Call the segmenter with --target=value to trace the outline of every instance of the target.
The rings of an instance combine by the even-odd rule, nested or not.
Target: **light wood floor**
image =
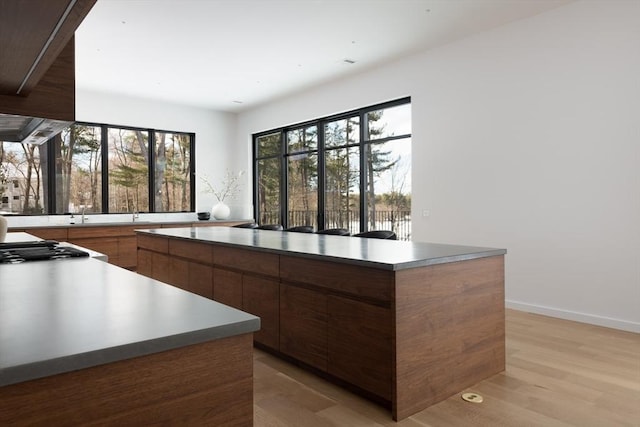
[[[480,404],[464,402],[458,394],[409,418],[397,423],[393,422],[388,411],[357,396],[257,349],[254,358],[254,418],[256,427],[275,426],[345,426],[352,427],[369,426],[432,427],[449,426],[579,426],[583,427],[640,426],[640,335],[636,334],[511,310],[507,310],[506,334],[507,360],[506,371],[479,383],[468,390],[482,395],[485,401]]]

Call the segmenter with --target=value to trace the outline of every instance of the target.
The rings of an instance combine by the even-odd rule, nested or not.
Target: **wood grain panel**
[[[213,267],[194,262],[188,262],[188,286],[187,290],[194,293],[213,300]]]
[[[467,261],[451,263],[398,271],[396,279],[395,328],[395,370],[393,419],[399,420],[428,407],[488,377],[504,370],[505,360],[504,256],[498,256]]]
[[[172,257],[168,258],[169,265],[168,274],[168,278],[167,283],[185,290],[190,290],[189,281],[189,262],[185,260]]]
[[[213,268],[213,298],[214,300],[238,309],[242,310],[243,304],[242,275],[243,274],[236,272],[217,268]]]
[[[212,246],[211,244],[189,241],[173,239],[169,239],[169,254],[182,257],[192,260],[210,264],[212,263]]]
[[[0,113],[39,117],[67,121],[75,121],[75,63],[74,59],[75,51],[74,39],[72,38],[67,44],[28,96],[0,95]]]
[[[119,262],[119,257],[118,238],[89,238],[71,239],[70,237],[69,242],[85,248],[87,248],[107,255],[109,263],[116,264]]]
[[[78,0],[71,11],[62,22],[55,37],[51,39],[49,45],[30,75],[29,71],[55,28],[61,20],[70,0],[51,0],[36,2],[27,2],[20,0],[3,0],[2,7],[3,20],[0,29],[0,40],[4,40],[0,47],[0,93],[8,95],[16,95],[24,80],[27,79],[20,93],[21,96],[27,96],[31,90],[38,82],[73,36],[75,31],[91,8],[96,0]]]
[[[157,280],[166,283],[168,283],[170,279],[169,272],[169,265],[170,267],[169,257],[166,255],[154,252],[152,255],[152,277]]]
[[[0,388],[0,425],[8,425],[168,425],[252,426],[253,421],[253,358],[251,333],[81,370],[7,386]]]
[[[233,268],[250,272],[278,277],[279,273],[279,255],[251,250],[234,248],[214,245],[213,248],[213,258],[216,265]]]
[[[329,373],[358,386],[388,401],[392,399],[392,325],[391,310],[377,306],[341,297],[328,295],[328,369]]]
[[[153,252],[145,249],[138,249],[137,254],[137,264],[136,273],[149,277],[153,277],[153,272],[152,268],[153,262]]]
[[[298,257],[280,256],[280,274],[282,279],[295,282],[310,284],[352,295],[390,303],[393,287],[393,272],[353,265],[309,259]]]
[[[322,293],[281,283],[280,288],[280,340],[279,347],[281,352],[322,370],[327,371],[327,296]]]
[[[124,237],[119,237],[118,239],[119,265],[126,268],[135,268],[137,264],[137,239],[135,235]]]
[[[157,252],[164,253],[168,253],[168,238],[164,237],[154,236],[146,234],[137,234],[137,244],[138,248],[142,248]]]
[[[68,237],[67,228],[32,228],[24,230],[24,231],[30,234],[45,240],[67,241]]]
[[[130,237],[136,235],[135,230],[138,229],[147,229],[152,226],[142,225],[137,226],[129,225],[94,226],[88,225],[83,225],[79,226],[77,225],[69,228],[68,230],[69,238],[85,238],[108,237]]]
[[[279,282],[275,280],[267,279],[244,274],[242,280],[242,303],[243,310],[261,318],[261,328],[259,332],[254,333],[254,340],[265,345],[277,350],[279,347]]]

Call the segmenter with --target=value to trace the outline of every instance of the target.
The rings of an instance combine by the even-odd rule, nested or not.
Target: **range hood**
[[[39,145],[44,143],[72,124],[72,122],[66,121],[4,114],[0,113],[0,141],[26,143]]]

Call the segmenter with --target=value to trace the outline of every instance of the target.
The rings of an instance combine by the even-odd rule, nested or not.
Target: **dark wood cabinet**
[[[327,371],[327,294],[312,290],[280,283],[280,351],[299,360],[324,371]]]
[[[265,252],[248,244],[241,246],[215,242],[196,241],[141,232],[138,236],[139,271],[161,280],[163,272],[156,269],[156,264],[174,248],[172,258],[181,259],[171,268],[175,274],[204,277],[202,287],[207,288],[206,267],[211,267],[213,284],[212,297],[219,302],[244,310],[261,318],[261,330],[254,335],[254,341],[329,377],[351,385],[364,394],[390,406],[394,419],[399,420],[440,401],[504,369],[505,356],[504,337],[504,259],[502,255],[395,270],[339,262],[326,258],[298,256],[289,251]],[[192,283],[184,288],[204,295]],[[212,260],[206,264],[209,254],[204,246],[211,246]]]
[[[242,309],[243,303],[242,274],[238,272],[219,268],[213,268],[213,298],[214,300],[238,309]],[[257,333],[253,333],[255,338]]]
[[[1,5],[2,13],[2,24],[0,28],[0,113],[48,118],[66,121],[75,121],[75,63],[74,32],[94,5],[97,0],[78,0],[73,3],[69,13],[64,15],[70,2],[66,0],[3,0]]]
[[[280,323],[279,318],[279,281],[272,279],[243,274],[242,281],[242,309],[247,312],[257,316],[261,318],[261,327],[260,331],[254,333],[254,340],[260,343],[275,349],[279,348]]]
[[[391,400],[392,394],[391,386],[392,374],[391,370],[392,362],[392,321],[390,309],[338,296],[330,295],[328,299],[328,372],[337,377],[359,386],[364,389],[387,400]]]

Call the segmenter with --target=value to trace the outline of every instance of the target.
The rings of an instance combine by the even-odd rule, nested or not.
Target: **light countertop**
[[[266,252],[326,260],[389,270],[399,270],[505,254],[507,250],[503,249],[416,242],[386,240],[348,236],[339,236],[281,231],[247,229],[228,227],[213,227],[197,228],[170,228],[143,230],[137,230],[138,233],[199,241],[235,247],[243,247]]]
[[[103,364],[236,335],[254,332],[260,328],[260,319],[252,315],[92,258],[77,258],[53,261],[41,261],[0,265],[0,386]]]

